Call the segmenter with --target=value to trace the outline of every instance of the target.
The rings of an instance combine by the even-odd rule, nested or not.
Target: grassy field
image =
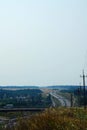
[[[49,109],[48,109],[44,112],[37,114],[33,115],[30,119],[22,119],[22,118],[18,120],[18,122],[12,130],[87,130],[87,110],[85,110],[82,108],[51,108]],[[11,128],[9,129],[11,130]]]

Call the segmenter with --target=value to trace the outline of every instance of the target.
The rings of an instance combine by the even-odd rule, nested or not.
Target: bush
[[[39,114],[37,114],[33,116],[29,119],[30,118],[25,119],[21,118],[18,122],[17,125],[12,129],[17,130],[87,130],[87,111],[86,111],[82,109],[78,109],[74,108],[75,109],[65,108],[60,108],[56,109],[50,108],[51,109],[47,109],[46,111]]]

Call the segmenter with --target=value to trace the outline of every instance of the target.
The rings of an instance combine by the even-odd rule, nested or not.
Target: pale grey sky
[[[38,85],[42,86],[51,85],[78,84],[81,80],[79,76],[82,72],[83,68],[87,74],[87,0],[14,0],[16,1],[10,0],[2,0],[0,3],[0,85]]]

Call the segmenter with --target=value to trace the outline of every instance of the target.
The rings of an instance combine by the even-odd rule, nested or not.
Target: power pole
[[[73,107],[73,96],[71,92],[71,107]]]
[[[79,76],[83,78],[83,85],[84,97],[84,109],[86,109],[86,95],[85,82],[85,78],[87,77],[84,73],[84,69],[83,71],[83,75]]]
[[[81,82],[80,85],[80,89],[79,87],[80,93],[80,107],[81,105],[81,99],[82,91]]]
[[[79,87],[77,90],[78,98],[78,107],[82,106],[81,105],[81,101],[79,100],[81,100],[80,96],[81,92]]]
[[[82,93],[82,87],[80,82],[80,97]]]

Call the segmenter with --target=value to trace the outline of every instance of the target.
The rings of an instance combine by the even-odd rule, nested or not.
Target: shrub
[[[60,108],[56,109],[58,108],[53,109],[55,108],[50,108],[43,112],[35,115],[33,116],[29,119],[30,118],[25,119],[21,118],[20,121],[19,119],[17,125],[12,129],[17,130],[87,130],[87,111],[86,111],[82,109],[77,109],[73,108],[75,109],[65,108]]]

